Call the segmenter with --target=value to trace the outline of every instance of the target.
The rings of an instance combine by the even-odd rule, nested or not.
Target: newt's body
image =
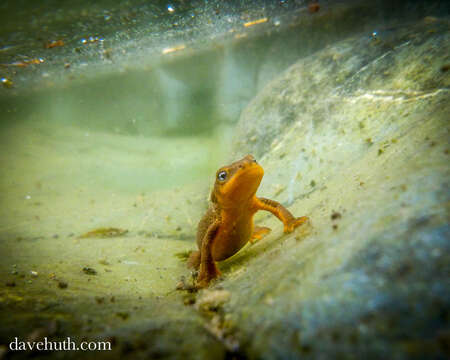
[[[261,239],[264,234],[270,232],[270,228],[262,227],[254,227],[253,222],[253,215],[260,210],[269,211],[284,223],[284,233],[290,232],[309,219],[304,216],[296,219],[285,207],[275,201],[255,196],[257,190],[264,174],[263,169],[250,154],[242,159],[217,170],[215,186],[211,194],[211,205],[199,223],[197,233],[197,242],[199,250],[192,253],[187,264],[195,268],[200,268],[197,284],[198,287],[206,287],[210,281],[221,275],[214,262],[224,260],[238,252],[248,241],[252,242],[256,239]]]

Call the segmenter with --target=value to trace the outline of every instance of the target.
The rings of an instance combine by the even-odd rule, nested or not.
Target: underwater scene
[[[450,156],[450,5],[449,1],[365,0],[273,0],[233,1],[208,0],[44,1],[2,0],[0,10],[0,359],[384,359],[447,359],[450,352]]]

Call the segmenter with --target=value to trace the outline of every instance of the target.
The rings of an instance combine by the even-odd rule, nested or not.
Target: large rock
[[[443,358],[448,348],[448,310],[450,305],[448,200],[449,150],[449,77],[448,68],[450,49],[448,22],[428,18],[419,24],[409,27],[398,27],[372,37],[367,35],[351,38],[324,49],[294,65],[263,89],[242,114],[234,142],[235,157],[251,152],[259,158],[266,172],[259,194],[280,200],[297,216],[308,215],[312,225],[282,239],[280,223],[272,217],[258,218],[275,230],[272,234],[252,247],[248,247],[221,265],[226,278],[220,285],[231,293],[231,300],[225,307],[225,321],[240,341],[242,351],[250,358],[396,358]]]

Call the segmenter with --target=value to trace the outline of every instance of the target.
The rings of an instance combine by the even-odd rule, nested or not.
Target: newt
[[[191,253],[188,262],[188,266],[200,270],[195,286],[199,288],[207,287],[210,281],[222,275],[215,263],[224,260],[235,254],[248,242],[253,243],[271,231],[271,228],[255,226],[253,222],[254,214],[260,210],[269,211],[284,224],[284,233],[291,233],[294,229],[307,221],[308,217],[304,216],[296,218],[284,206],[273,200],[256,196],[257,190],[265,172],[252,155],[247,155],[242,159],[219,169],[216,174],[215,184],[210,196],[210,204],[209,208],[199,222],[197,230],[197,244],[199,250]]]

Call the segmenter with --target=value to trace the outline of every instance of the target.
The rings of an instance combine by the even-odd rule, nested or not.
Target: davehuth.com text
[[[60,341],[49,341],[46,336],[40,341],[22,341],[15,337],[13,341],[10,342],[9,347],[9,351],[111,351],[111,341],[89,341],[91,342],[84,341],[79,343],[79,345],[68,336],[67,339]]]

